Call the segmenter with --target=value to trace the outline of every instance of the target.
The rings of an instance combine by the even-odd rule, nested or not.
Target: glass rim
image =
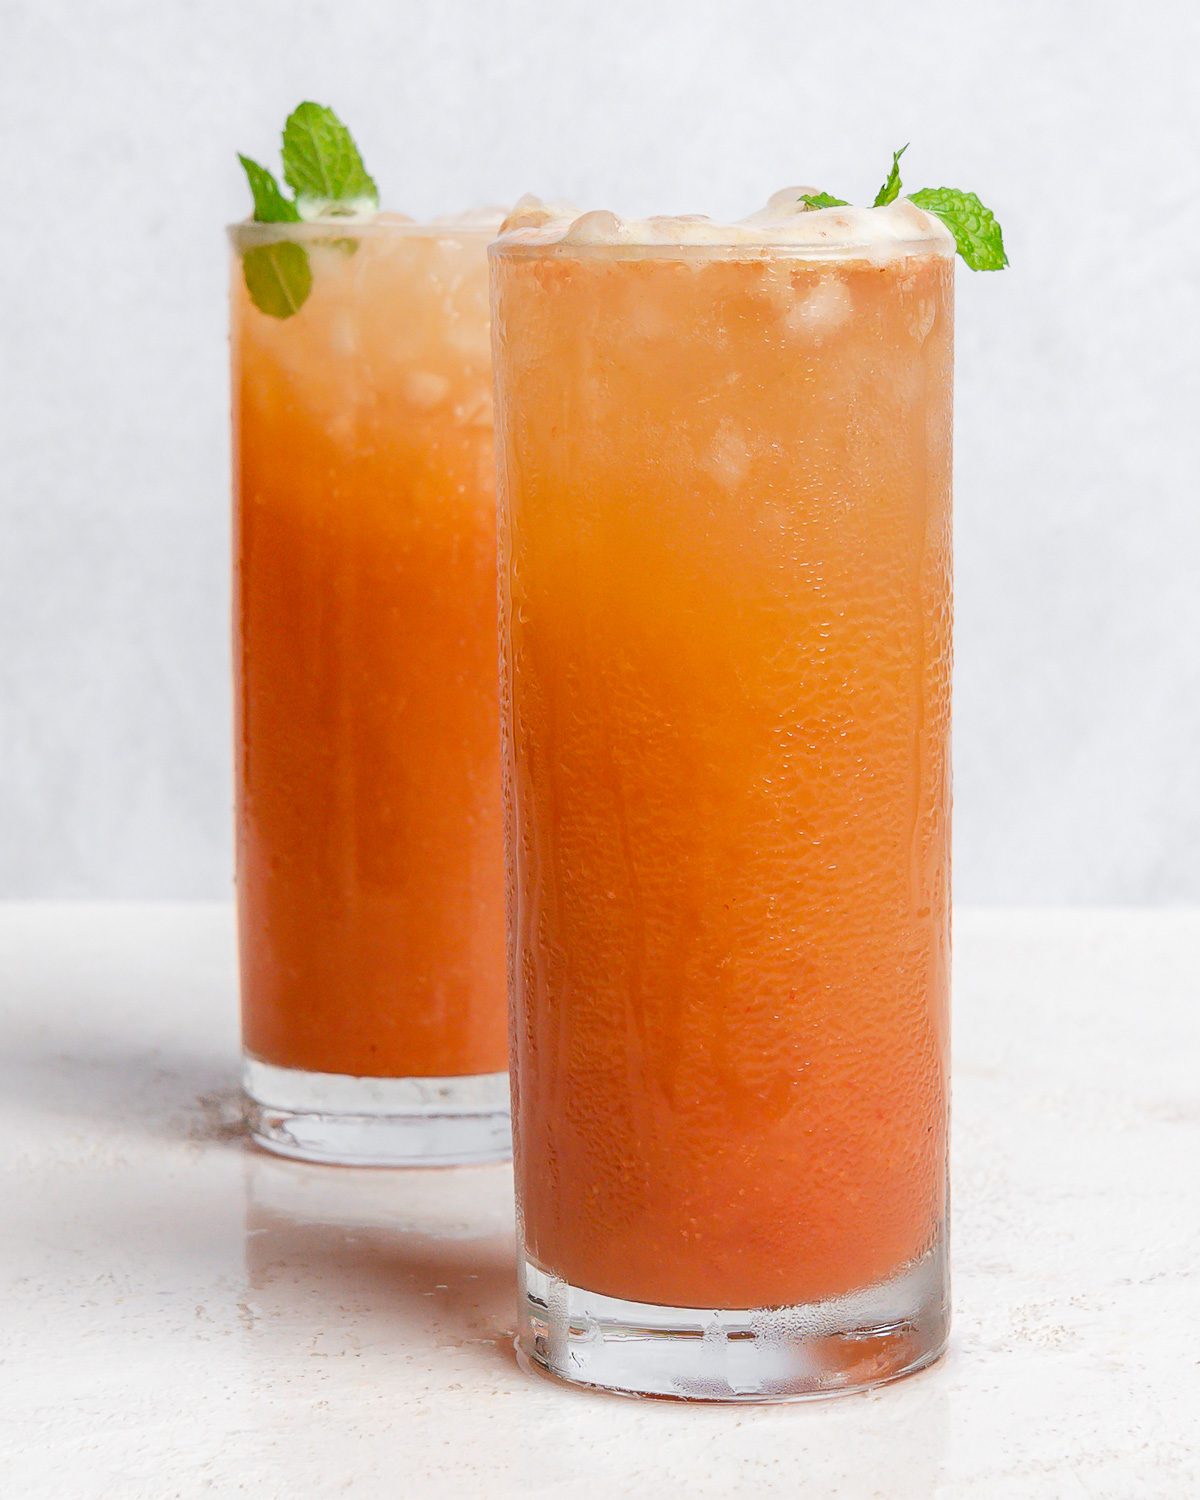
[[[760,262],[783,259],[818,264],[853,262],[882,266],[898,261],[914,259],[954,260],[956,250],[932,235],[882,241],[861,240],[820,244],[763,240],[730,239],[701,242],[665,241],[582,243],[563,241],[522,241],[508,234],[492,239],[488,247],[489,258],[544,259],[672,260],[677,261],[711,260]]]
[[[430,240],[476,238],[491,242],[499,231],[500,221],[485,223],[463,220],[407,221],[364,219],[347,217],[312,220],[265,222],[246,219],[225,224],[225,233],[230,243],[239,248],[289,241],[319,244],[337,240],[366,238],[372,236]]]

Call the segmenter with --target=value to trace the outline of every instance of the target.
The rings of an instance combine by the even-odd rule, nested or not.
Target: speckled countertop
[[[579,1394],[521,1376],[512,1358],[513,1242],[508,1168],[399,1173],[313,1168],[273,1160],[246,1147],[237,1128],[235,988],[231,912],[222,905],[0,906],[0,1285],[0,1492],[17,1500],[248,1496],[263,1500],[540,1496],[745,1496],[1106,1500],[1200,1495],[1200,912],[1136,911],[961,912],[957,924],[955,1039],[955,1335],[949,1360],[928,1374],[871,1395],[803,1406],[711,1409]]]

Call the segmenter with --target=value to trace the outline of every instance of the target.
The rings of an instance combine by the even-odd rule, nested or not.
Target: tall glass
[[[790,243],[753,226],[624,225],[603,216],[505,234],[492,249],[500,501],[501,723],[505,766],[515,1160],[525,1256],[518,1343],[524,1361],[569,1380],[632,1392],[725,1400],[776,1400],[859,1389],[917,1370],[937,1358],[946,1343],[951,595],[952,243],[936,221],[900,205],[792,227]]]
[[[232,229],[237,859],[245,1078],[251,1132],[262,1145],[288,1156],[359,1164],[447,1163],[508,1155],[501,803],[498,770],[495,516],[486,248],[492,225],[410,224],[385,218],[333,232],[329,226],[240,224]],[[295,312],[278,291],[310,288]]]

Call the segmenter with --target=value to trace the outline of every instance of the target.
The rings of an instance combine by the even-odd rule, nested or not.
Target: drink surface
[[[250,1054],[275,1066],[375,1077],[459,1075],[499,1071],[506,1066],[501,818],[497,755],[494,499],[485,229],[421,229],[380,220],[344,231],[341,246],[302,227],[241,226],[236,246],[294,233],[306,244],[313,291],[298,313],[284,320],[265,316],[249,300],[237,254],[233,264],[233,368],[236,498],[237,831],[244,1040]]]
[[[597,1293],[662,1305],[735,1308],[809,1303],[887,1279],[933,1245],[945,1214],[949,881],[950,501],[952,264],[941,242],[825,261],[778,250],[580,244],[533,230],[493,249],[500,440],[502,714],[509,842],[515,1157],[528,1256],[544,1270]]]

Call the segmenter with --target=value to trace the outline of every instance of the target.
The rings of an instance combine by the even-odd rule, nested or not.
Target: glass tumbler
[[[235,519],[236,842],[245,1084],[251,1133],[268,1150],[316,1161],[388,1165],[488,1160],[509,1154],[501,806],[498,765],[495,515],[486,247],[492,225],[417,224],[384,216],[350,224],[242,224],[232,228],[232,345]]]
[[[523,1255],[517,1350],[527,1364],[570,1381],[629,1392],[696,1399],[770,1401],[862,1389],[922,1368],[943,1352],[948,1326],[946,1217],[950,912],[951,445],[953,245],[936,221],[901,203],[773,239],[750,222],[729,233],[595,222],[511,229],[491,247],[500,519],[501,718],[506,806],[515,1165]]]

